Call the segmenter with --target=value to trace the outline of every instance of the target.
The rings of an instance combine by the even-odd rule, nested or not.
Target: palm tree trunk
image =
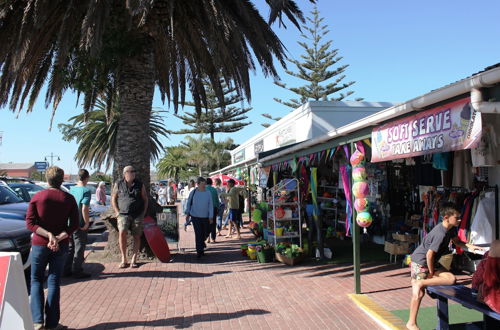
[[[124,58],[118,79],[118,88],[120,104],[120,113],[117,137],[116,149],[114,158],[116,171],[114,175],[118,174],[122,176],[123,168],[128,165],[132,165],[137,172],[137,177],[145,184],[148,191],[150,182],[150,155],[151,149],[149,135],[149,130],[151,111],[154,92],[154,59],[152,43],[149,39],[137,54]]]

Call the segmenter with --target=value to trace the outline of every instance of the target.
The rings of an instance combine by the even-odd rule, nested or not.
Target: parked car
[[[20,252],[22,257],[23,265],[24,269],[28,269],[30,265],[30,258],[29,258],[31,246],[31,236],[32,232],[27,229],[25,223],[14,220],[0,218],[0,252]]]
[[[30,286],[31,258],[30,256],[32,232],[27,229],[26,228],[25,222],[0,218],[0,252],[19,252],[21,255],[27,287],[29,292]]]
[[[0,181],[0,216],[7,219],[18,220],[24,221],[25,219],[28,203],[24,202],[8,185]]]
[[[31,183],[8,183],[8,186],[21,198],[26,202],[29,202],[34,195],[38,192],[43,190],[46,189],[38,185]]]

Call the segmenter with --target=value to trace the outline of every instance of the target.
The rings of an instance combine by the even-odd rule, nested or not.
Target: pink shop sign
[[[376,128],[372,131],[372,162],[378,162],[427,154],[474,148],[481,139],[481,114],[473,109],[470,102],[470,98],[465,98],[440,107],[424,111],[414,115],[385,124]]]

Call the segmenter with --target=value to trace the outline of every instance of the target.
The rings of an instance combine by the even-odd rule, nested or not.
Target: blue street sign
[[[44,162],[46,161],[42,162],[35,162],[35,167],[38,171],[42,171],[46,170],[48,166],[48,162]]]

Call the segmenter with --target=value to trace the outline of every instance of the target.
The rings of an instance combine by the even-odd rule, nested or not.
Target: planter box
[[[403,242],[414,243],[418,242],[419,238],[420,237],[416,234],[403,234],[393,233],[392,236],[395,240]]]
[[[299,263],[305,259],[305,254],[303,253],[299,256],[295,258],[289,258],[280,254],[277,252],[276,251],[275,256],[276,260],[280,262],[288,265],[293,266]]]
[[[259,263],[266,263],[273,262],[275,254],[274,249],[265,249],[257,252],[257,259]]]
[[[392,255],[401,255],[408,254],[410,251],[409,244],[408,244],[404,242],[393,243],[385,241],[384,251]]]

